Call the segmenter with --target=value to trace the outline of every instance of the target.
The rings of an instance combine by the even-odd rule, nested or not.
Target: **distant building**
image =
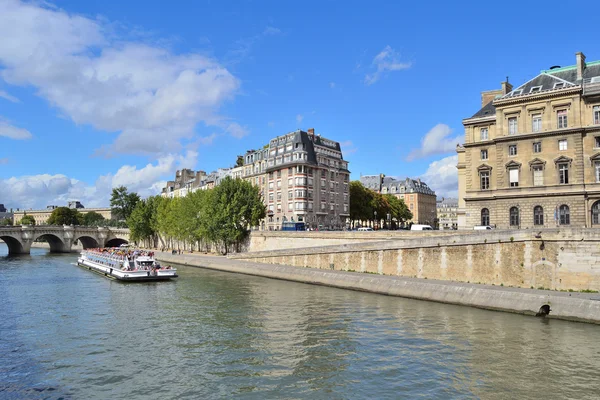
[[[0,213],[6,213],[7,211],[7,210],[4,205],[5,204],[0,204]]]
[[[14,212],[13,216],[12,214],[13,224],[18,224],[22,218],[26,215],[33,217],[35,221],[36,225],[44,225],[46,224],[54,209],[59,208],[55,206],[47,206],[47,209],[35,210],[32,209],[28,210],[18,210]],[[101,215],[106,219],[112,219],[112,208],[78,208],[78,212],[81,214],[85,214],[93,211]]]
[[[458,198],[443,198],[437,201],[437,210],[438,226],[440,230],[454,230],[458,229]]]
[[[81,209],[85,207],[79,202],[81,201],[69,201],[68,204],[68,208],[75,209]]]
[[[190,169],[176,170],[175,181],[168,181],[166,185],[162,190],[161,196],[170,198],[183,197],[190,192],[207,187],[209,178],[205,171],[194,171]]]
[[[382,194],[391,194],[398,198],[402,199],[413,214],[413,219],[407,222],[418,224],[423,224],[434,225],[436,220],[437,213],[436,204],[436,194],[427,184],[419,179],[406,178],[405,180],[400,180],[380,174],[378,175],[366,175],[360,177],[360,181],[365,187]]]
[[[13,219],[13,216],[12,209],[10,213],[5,207],[4,204],[0,204],[0,220],[7,219]]]

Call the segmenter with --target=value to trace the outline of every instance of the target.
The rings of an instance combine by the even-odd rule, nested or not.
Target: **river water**
[[[75,266],[76,255],[55,255],[33,248],[31,256],[7,257],[6,245],[0,243],[0,399],[124,399],[299,398],[322,399],[366,398],[507,399],[581,399],[600,398],[600,326],[537,318],[282,281],[182,267],[177,282],[141,284],[114,282]]]

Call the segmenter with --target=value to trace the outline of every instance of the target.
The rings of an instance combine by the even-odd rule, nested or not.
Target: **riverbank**
[[[287,265],[268,264],[230,259],[226,257],[200,254],[174,254],[156,251],[155,257],[165,263],[172,263],[283,280],[306,283],[408,298],[475,307],[485,309],[531,315],[535,315],[543,305],[549,305],[552,310],[549,316],[551,318],[600,324],[600,293],[565,292],[507,287],[427,279],[380,275],[369,273],[338,271],[322,269],[298,267]]]

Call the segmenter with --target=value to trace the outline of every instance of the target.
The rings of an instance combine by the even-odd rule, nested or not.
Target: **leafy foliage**
[[[191,193],[181,198],[164,198],[157,196],[146,199],[139,202],[127,220],[130,230],[131,239],[135,241],[147,240],[156,244],[160,239],[162,246],[167,246],[174,240],[189,244],[195,243],[204,245],[217,244],[226,254],[233,246],[240,245],[248,236],[250,227],[257,226],[267,213],[261,198],[259,189],[248,182],[238,179],[225,178],[216,188],[209,190],[202,190]]]
[[[35,225],[36,223],[36,222],[33,216],[29,215],[24,215],[22,219],[20,220],[19,224],[22,225]]]
[[[350,218],[354,221],[369,221],[374,220],[377,215],[377,220],[386,220],[389,212],[390,218],[394,223],[398,224],[412,219],[413,215],[406,205],[403,200],[389,194],[382,195],[365,187],[358,181],[352,181],[350,184]]]
[[[47,221],[47,224],[52,225],[80,225],[80,215],[77,209],[73,209],[66,207],[58,207],[53,210],[50,216]]]
[[[3,218],[1,219],[0,220],[0,226],[12,226],[13,224],[13,222],[11,218]]]
[[[80,225],[89,226],[99,226],[105,219],[102,215],[94,211],[90,211],[84,214],[82,213],[79,214],[79,221]]]
[[[129,193],[125,186],[120,186],[112,190],[110,203],[114,216],[119,220],[127,220],[140,200],[139,196],[136,192]]]

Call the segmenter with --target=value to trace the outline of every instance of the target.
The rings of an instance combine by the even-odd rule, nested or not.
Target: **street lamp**
[[[391,214],[389,213],[387,213],[388,229],[389,230],[391,230]]]
[[[375,209],[374,214],[374,229],[376,229],[377,217],[377,212]]]

